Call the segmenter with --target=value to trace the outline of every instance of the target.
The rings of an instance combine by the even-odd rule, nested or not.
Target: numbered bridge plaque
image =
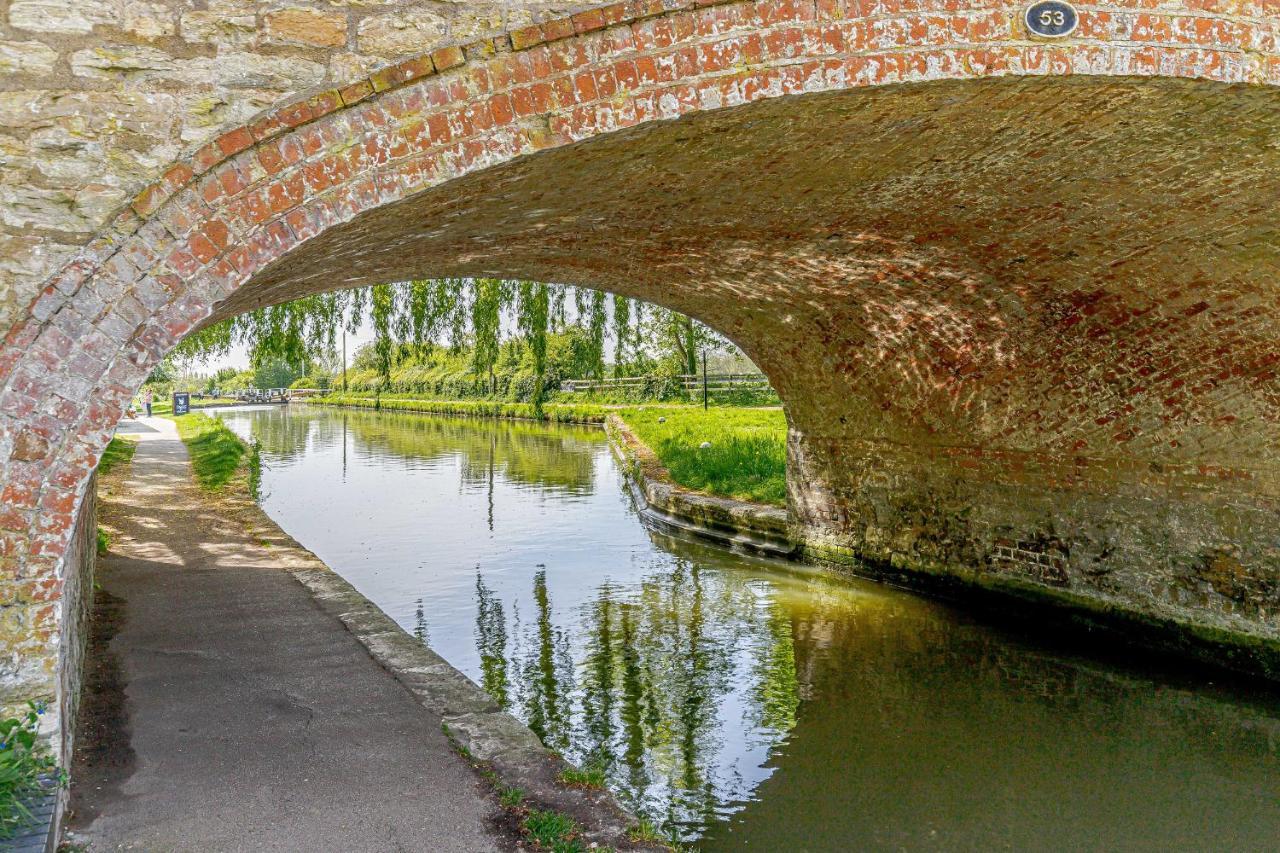
[[[1060,38],[1070,35],[1078,26],[1078,14],[1073,6],[1062,0],[1042,0],[1029,6],[1025,13],[1025,22],[1028,30],[1034,35],[1049,38]]]

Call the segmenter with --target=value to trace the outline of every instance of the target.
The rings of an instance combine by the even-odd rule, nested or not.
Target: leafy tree
[[[255,369],[253,375],[253,385],[258,388],[288,388],[303,372],[293,368],[288,362],[278,358],[273,358],[258,365]]]
[[[720,351],[733,347],[729,341],[708,327],[688,316],[657,306],[651,306],[647,320],[646,338],[651,341],[660,361],[666,363],[682,373],[695,374],[700,371],[699,356],[704,351]]]
[[[475,282],[475,296],[472,302],[471,324],[474,335],[473,366],[477,374],[488,374],[491,394],[496,391],[496,378],[493,371],[499,355],[501,313],[504,293],[502,282],[495,279],[480,279]]]
[[[177,377],[177,368],[171,358],[165,358],[157,365],[147,379],[147,384],[154,385],[171,385]]]

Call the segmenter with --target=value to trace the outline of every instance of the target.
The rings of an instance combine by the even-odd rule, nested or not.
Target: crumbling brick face
[[[363,4],[276,8],[94,3],[11,0],[0,40],[0,60],[16,67],[0,94],[3,161],[0,353],[0,578],[11,620],[9,684],[30,664],[52,671],[60,625],[60,570],[91,473],[128,399],[160,357],[200,323],[326,289],[433,275],[522,277],[592,286],[663,303],[703,319],[739,342],[775,382],[792,423],[791,507],[802,535],[837,550],[947,571],[993,574],[1174,618],[1276,637],[1276,396],[1274,198],[1280,198],[1277,21],[1261,4],[1088,7],[1070,41],[1038,42],[1020,28],[1017,5],[786,0],[628,2],[545,16],[540,5],[414,4],[393,23]]]

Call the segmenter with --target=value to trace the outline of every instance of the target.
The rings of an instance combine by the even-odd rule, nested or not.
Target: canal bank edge
[[[789,530],[789,514],[785,508],[698,493],[675,484],[651,447],[642,442],[618,415],[610,414],[603,420],[611,449],[623,468],[642,519],[663,532],[695,537],[734,550],[781,558],[793,558],[800,551]]]
[[[1210,626],[1184,623],[1062,590],[1030,584],[1004,575],[897,558],[887,561],[806,534],[783,508],[699,494],[675,484],[652,450],[637,437],[619,416],[610,414],[604,422],[612,450],[622,464],[643,518],[664,532],[694,537],[733,549],[798,560],[959,603],[1002,621],[1034,626],[1037,633],[1070,633],[1071,637],[1113,652],[1116,642],[1165,656],[1171,653],[1196,664],[1280,682],[1280,641]]]
[[[255,539],[278,554],[282,568],[308,590],[321,610],[337,618],[371,655],[427,709],[441,717],[443,727],[459,752],[499,789],[520,789],[526,805],[563,813],[574,820],[587,842],[605,849],[668,851],[667,845],[630,840],[630,833],[640,823],[608,790],[568,785],[560,781],[561,774],[573,765],[543,745],[534,732],[498,705],[483,689],[408,632],[325,563],[281,529],[251,497],[237,489],[220,497],[225,507],[233,513]]]

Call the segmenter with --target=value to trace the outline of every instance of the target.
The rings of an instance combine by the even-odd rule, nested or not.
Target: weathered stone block
[[[440,45],[446,35],[447,21],[442,15],[427,9],[419,8],[368,17],[359,22],[357,33],[357,46],[361,52],[387,57],[428,52]]]
[[[189,42],[230,47],[243,47],[252,43],[257,31],[257,21],[254,14],[245,14],[245,5],[227,0],[212,0],[206,10],[183,11],[180,16],[179,31],[182,39]]]
[[[341,12],[332,12],[304,7],[291,7],[268,12],[263,18],[268,41],[275,43],[312,45],[326,47],[345,46],[347,39],[347,16]]]
[[[123,29],[132,35],[151,41],[174,35],[177,30],[177,12],[172,4],[161,2],[143,2],[143,0],[126,0],[123,7],[124,15]]]
[[[58,57],[57,52],[43,43],[36,41],[0,41],[0,74],[48,74],[52,72]]]
[[[105,24],[119,24],[122,16],[120,6],[110,0],[11,0],[8,9],[8,20],[12,27],[33,32],[82,34],[91,32],[95,26]]]

